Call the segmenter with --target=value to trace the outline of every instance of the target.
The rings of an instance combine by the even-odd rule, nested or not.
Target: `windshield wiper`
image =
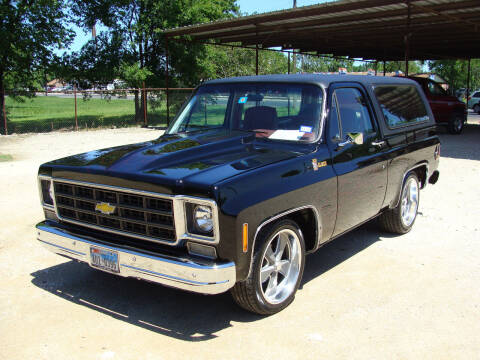
[[[270,131],[269,130],[265,130],[251,129],[231,129],[234,130],[248,132],[254,133],[257,134],[257,133],[260,134],[266,134]]]
[[[216,129],[223,128],[223,126],[216,126],[214,127],[206,125],[190,125],[186,128],[188,129],[184,129],[181,131],[178,132],[184,133],[200,131],[205,130]],[[193,129],[190,128],[195,128]]]

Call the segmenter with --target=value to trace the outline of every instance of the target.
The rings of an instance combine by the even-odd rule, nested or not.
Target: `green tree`
[[[3,0],[0,5],[0,109],[2,109],[5,99],[4,89],[16,89],[16,95],[26,95],[31,94],[26,90],[33,90],[38,87],[38,83],[43,73],[47,72],[50,65],[56,61],[54,50],[68,45],[73,37],[73,32],[68,27],[68,18],[65,5],[63,0],[51,0],[33,1],[21,0],[17,1],[11,0]],[[0,132],[4,133],[4,125],[3,112],[0,113]]]
[[[214,46],[207,46],[205,50],[205,55],[199,59],[200,67],[204,70],[201,74],[201,79],[206,80],[214,78],[220,78],[253,75],[256,71],[256,55],[254,49],[247,49],[234,47]],[[284,54],[277,52],[259,50],[258,64],[259,74],[283,74],[288,72],[288,59]]]
[[[443,78],[449,83],[449,87],[452,89],[467,88],[468,60],[436,60],[434,61],[429,61],[428,64],[430,71],[438,75]],[[480,59],[471,60],[470,83],[470,89],[475,89],[480,87]]]
[[[353,60],[348,60],[330,57],[327,55],[324,57],[312,55],[313,56],[307,56],[303,55],[297,58],[301,59],[296,64],[300,67],[300,71],[309,73],[320,72],[338,72],[338,68],[345,68],[349,71],[353,71]]]
[[[385,61],[385,72],[390,73],[400,71],[405,74],[406,70],[405,61]],[[422,72],[422,67],[420,62],[416,61],[409,61],[408,71],[409,75]],[[383,74],[384,68],[384,62],[378,62],[378,66],[377,70],[379,75]]]
[[[119,54],[115,58],[118,63],[116,67],[112,66],[118,76],[123,76],[126,81],[125,75],[139,75],[134,82],[144,78],[149,87],[161,87],[166,85],[165,80],[166,43],[162,30],[182,26],[213,21],[219,19],[235,16],[238,9],[234,0],[125,0],[76,0],[72,6],[72,13],[76,19],[76,24],[89,31],[96,23],[101,23],[108,29],[105,34],[101,34],[103,40],[111,43],[115,41]],[[201,60],[206,56],[205,46],[198,43],[188,43],[177,41],[169,41],[170,86],[188,86],[197,85],[205,71],[206,62]],[[89,68],[95,69],[113,58],[106,52],[98,51],[98,46],[96,52],[85,57],[81,60],[88,63]],[[137,118],[142,116],[144,100],[140,97],[136,97]],[[81,53],[88,53],[83,48]],[[105,48],[110,48],[106,43]],[[149,70],[144,73],[143,69]]]
[[[125,55],[122,45],[123,38],[115,32],[110,33],[106,32],[102,32],[96,38],[89,41],[78,52],[66,53],[62,56],[62,61],[58,63],[55,72],[57,76],[69,82],[74,82],[83,87],[108,83],[117,77],[119,68]]]

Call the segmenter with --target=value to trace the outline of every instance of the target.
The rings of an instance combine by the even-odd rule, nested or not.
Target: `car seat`
[[[249,108],[245,112],[244,119],[243,128],[248,130],[257,129],[267,129],[276,130],[278,118],[276,109],[274,107],[264,106],[258,106]]]

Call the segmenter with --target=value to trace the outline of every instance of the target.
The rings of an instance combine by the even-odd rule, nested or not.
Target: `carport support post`
[[[405,44],[405,76],[409,76],[409,67],[410,47],[410,33],[411,13],[411,9],[410,0],[406,0],[407,6],[407,32],[404,38]]]
[[[470,87],[470,78],[471,64],[471,60],[469,57],[468,61],[467,74],[467,82],[466,95],[467,111],[468,109],[468,101],[470,93],[469,89]]]
[[[258,46],[258,44],[256,44],[256,50],[255,48],[256,52],[256,75],[258,75],[259,71],[258,72],[259,68],[259,60],[258,55],[259,57],[258,49],[259,51]]]
[[[375,76],[377,76],[378,62],[378,60],[376,60],[375,63]]]
[[[289,51],[288,54],[288,74],[290,74],[291,61],[290,56],[291,55]]]
[[[407,76],[408,78],[409,72],[409,48],[409,38],[407,34],[405,37],[405,47],[406,45],[405,52],[405,76]]]
[[[383,76],[386,76],[386,62],[387,61],[383,60]]]
[[[169,77],[169,63],[168,59],[169,55],[168,48],[168,36],[166,36],[165,41],[165,50],[166,56],[165,54],[166,77],[165,81],[166,87],[166,93],[167,121],[167,128],[169,125]]]

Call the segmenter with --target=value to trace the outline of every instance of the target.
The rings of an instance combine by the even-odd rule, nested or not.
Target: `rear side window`
[[[446,91],[438,84],[432,81],[428,81],[427,85],[429,90],[432,95],[443,96],[447,95]]]
[[[382,110],[386,122],[389,128],[393,128],[420,123],[430,120],[424,103],[416,87],[409,85],[382,85],[374,87],[374,92]]]

